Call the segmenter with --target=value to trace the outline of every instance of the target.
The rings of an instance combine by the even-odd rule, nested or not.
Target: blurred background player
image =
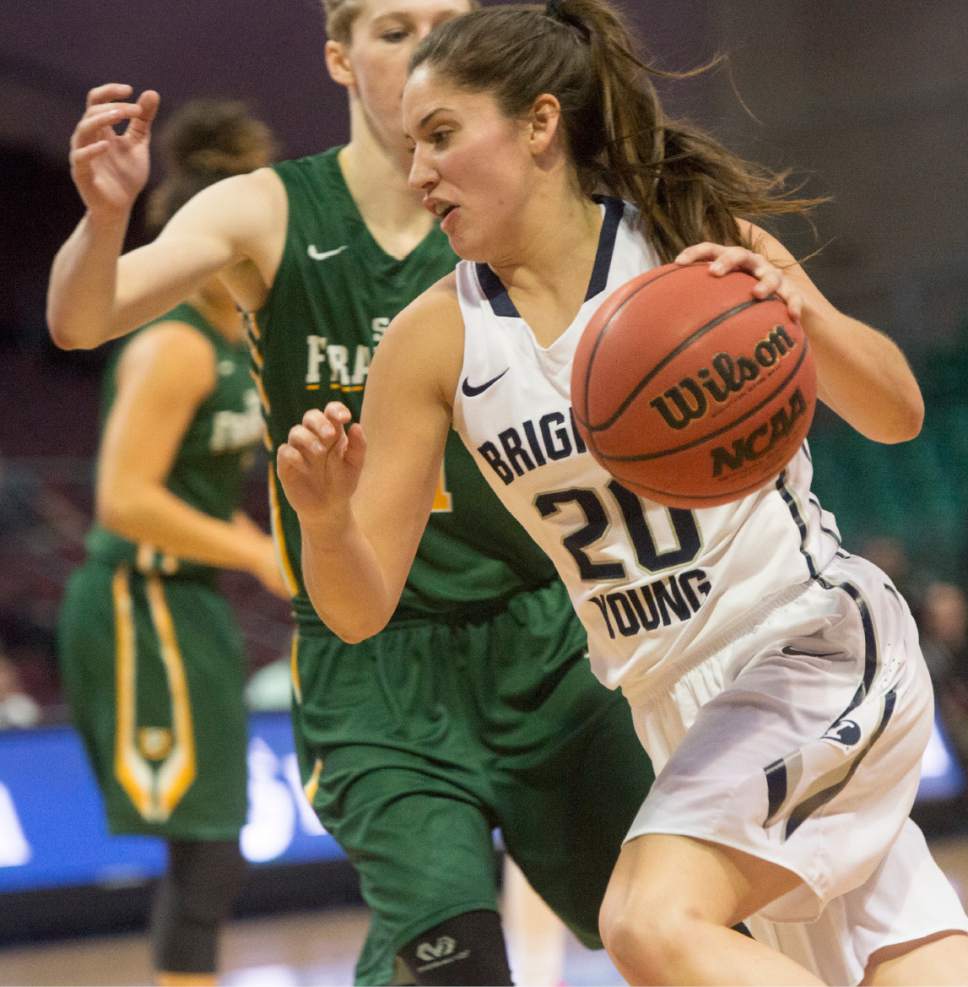
[[[364,645],[343,644],[318,621],[301,580],[298,522],[270,470],[272,513],[297,622],[292,648],[295,741],[307,794],[325,828],[337,839],[356,868],[373,918],[356,971],[357,983],[510,983],[510,974],[498,911],[492,836],[494,826],[532,885],[586,946],[599,948],[598,909],[621,840],[653,778],[621,698],[596,683],[584,659],[586,639],[549,561],[494,498],[455,435],[440,474],[434,514],[400,607],[386,632]],[[248,312],[254,364],[273,450],[307,411],[337,396],[359,410],[371,355],[390,319],[457,261],[446,240],[406,183],[409,162],[399,113],[407,61],[414,47],[433,27],[470,9],[468,0],[327,0],[327,68],[349,95],[351,137],[347,146],[216,184],[186,203],[153,243],[119,258],[130,211],[148,175],[148,142],[159,95],[110,84],[93,90],[72,142],[72,173],[88,212],[54,261],[49,296],[50,331],[62,346],[94,346],[165,310],[216,274]],[[123,137],[111,127],[128,120]],[[352,584],[352,572],[333,574]],[[618,765],[636,763],[631,776]]]
[[[215,585],[218,568],[250,572],[274,593],[286,595],[272,539],[239,510],[244,472],[263,433],[258,397],[249,375],[242,317],[220,282],[210,279],[186,300],[124,340],[114,355],[104,382],[102,439],[97,464],[96,521],[87,538],[87,559],[70,580],[61,611],[58,655],[74,721],[83,737],[105,800],[111,832],[160,836],[168,843],[168,866],[155,895],[150,925],[153,963],[158,983],[214,983],[219,932],[245,876],[238,835],[246,819],[246,713],[242,697],[246,665],[236,618]],[[269,164],[273,149],[272,134],[240,104],[200,100],[183,106],[162,136],[167,176],[150,199],[150,218],[158,228],[195,192],[217,180]]]

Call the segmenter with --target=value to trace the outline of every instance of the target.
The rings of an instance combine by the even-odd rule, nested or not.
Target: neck
[[[435,223],[435,218],[422,207],[419,196],[408,186],[408,162],[401,139],[400,148],[390,147],[374,134],[355,102],[351,107],[351,140],[339,154],[339,163],[349,191],[368,229],[384,250],[396,257],[403,257],[423,239]]]
[[[522,213],[517,237],[509,234],[500,254],[487,262],[509,288],[542,285],[545,289],[568,294],[579,288],[584,292],[595,259],[602,222],[601,206],[583,194],[544,195],[538,190],[529,199]],[[553,236],[548,235],[549,230],[555,231]]]
[[[539,193],[532,197],[523,211],[516,237],[513,233],[508,237],[509,250],[487,261],[507,288],[513,302],[541,345],[550,346],[572,322],[583,304],[594,264],[602,225],[602,213],[599,205],[576,190],[574,194],[544,196]]]

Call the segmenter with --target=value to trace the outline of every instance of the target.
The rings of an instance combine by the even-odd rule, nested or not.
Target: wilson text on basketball
[[[772,367],[789,354],[797,345],[783,325],[776,325],[769,334],[755,344],[751,356],[743,355],[735,357],[723,352],[716,354],[711,361],[711,367],[700,369],[695,377],[688,376],[650,402],[670,428],[680,430],[705,416],[709,409],[709,395],[717,404],[721,404],[759,378],[763,370]]]

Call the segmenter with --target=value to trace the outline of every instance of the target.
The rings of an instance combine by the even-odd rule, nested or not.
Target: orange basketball
[[[756,299],[752,292],[757,280],[742,271],[716,277],[704,263],[687,266],[665,265],[632,279],[610,295],[589,321],[576,350],[571,377],[572,402],[579,431],[593,457],[620,482],[645,497],[671,507],[712,507],[741,498],[775,477],[790,460],[808,433],[816,403],[816,374],[806,335],[779,298]]]

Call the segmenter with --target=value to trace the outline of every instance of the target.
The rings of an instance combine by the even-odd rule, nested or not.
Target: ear
[[[531,108],[528,120],[530,128],[529,142],[533,154],[537,155],[543,153],[551,146],[560,127],[561,119],[561,108],[558,99],[550,93],[544,93],[537,96]]]
[[[327,40],[324,48],[326,65],[330,76],[338,85],[348,88],[354,84],[355,77],[350,63],[348,45],[332,40]]]

